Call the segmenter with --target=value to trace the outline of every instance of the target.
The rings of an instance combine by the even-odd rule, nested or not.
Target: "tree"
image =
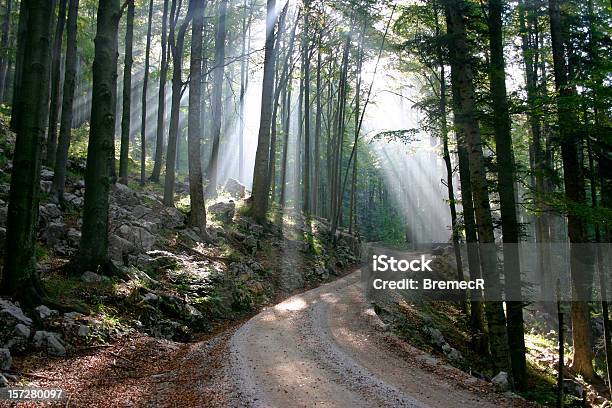
[[[57,122],[59,113],[60,101],[61,71],[60,66],[63,35],[66,19],[67,0],[60,0],[56,28],[52,53],[51,76],[51,96],[49,112],[48,129],[46,150],[46,159],[45,161],[48,166],[52,166],[55,162],[55,157],[57,145]]]
[[[17,136],[15,144],[7,218],[6,251],[5,263],[0,288],[2,294],[21,299],[30,304],[36,303],[44,295],[37,272],[35,250],[36,227],[38,222],[39,182],[42,155],[41,146],[43,142],[48,112],[51,30],[50,23],[52,12],[52,4],[47,0],[30,0],[21,8],[28,14],[27,34],[21,44],[24,48],[23,53],[21,87],[22,92],[18,95],[18,109],[21,113],[16,124]]]
[[[194,9],[193,14],[191,45],[190,78],[189,85],[188,139],[188,163],[189,167],[190,213],[189,222],[191,226],[199,228],[202,235],[206,237],[206,212],[204,198],[201,159],[201,94],[202,66],[201,62],[202,54],[202,37],[204,14],[207,0],[192,0]]]
[[[108,271],[112,269],[112,264],[108,257],[108,226],[109,196],[111,180],[111,171],[108,159],[114,150],[113,139],[115,120],[116,87],[118,48],[118,25],[121,13],[119,0],[108,0],[99,2],[97,14],[95,53],[93,66],[92,103],[85,183],[82,233],[78,253],[72,268],[80,271],[101,269]]]
[[[156,130],[156,146],[154,160],[154,166],[150,177],[150,181],[155,182],[159,182],[163,158],[164,138],[165,127],[166,87],[167,77],[169,64],[168,63],[168,47],[167,31],[169,6],[170,0],[164,0],[162,21],[161,44],[161,52],[160,73],[158,97],[157,127]]]
[[[472,191],[474,199],[480,258],[483,275],[487,282],[485,291],[489,301],[484,304],[489,330],[489,340],[494,370],[509,372],[508,340],[505,317],[501,301],[501,291],[495,249],[491,246],[495,243],[494,237],[481,137],[479,125],[475,110],[475,99],[472,67],[469,59],[470,53],[468,49],[466,32],[464,22],[465,5],[463,0],[444,0],[448,35],[450,36],[450,53],[451,79],[454,84],[453,89],[457,94],[453,110],[457,118],[458,132],[466,139],[458,142],[467,144]]]
[[[501,219],[503,235],[504,274],[505,278],[507,295],[511,300],[506,302],[508,338],[514,384],[517,389],[522,390],[526,385],[526,368],[521,280],[518,241],[519,243],[519,227],[517,217],[515,197],[515,176],[514,155],[511,134],[511,124],[505,85],[506,77],[503,47],[502,22],[502,0],[489,0],[489,24],[490,64],[489,73],[493,111],[493,119],[495,137]]]
[[[174,190],[177,152],[177,142],[179,131],[179,126],[180,104],[183,93],[182,71],[183,51],[186,31],[191,20],[193,11],[190,4],[187,13],[180,26],[177,33],[176,28],[177,21],[180,14],[180,1],[173,0],[172,2],[170,18],[171,22],[169,37],[169,44],[172,55],[173,62],[172,93],[169,130],[164,183],[164,197],[163,201],[166,206],[170,207],[174,207]]]
[[[145,168],[146,162],[146,135],[147,113],[148,82],[149,78],[150,58],[153,17],[153,9],[154,5],[153,0],[150,0],[149,4],[148,21],[147,35],[145,55],[145,64],[143,78],[142,97],[141,124],[141,128],[140,132],[141,136],[141,149],[140,172],[140,184],[145,186],[146,180]]]
[[[206,191],[206,197],[216,197],[218,165],[219,146],[220,142],[222,123],[223,110],[222,106],[223,88],[225,65],[225,52],[227,32],[226,22],[227,18],[227,14],[228,0],[221,0],[219,4],[218,21],[215,36],[215,55],[213,73],[212,98],[211,102],[212,106],[212,123],[211,132],[212,144],[211,155],[206,172],[208,180]]]
[[[580,162],[578,148],[581,142],[578,132],[579,126],[573,105],[575,90],[569,83],[566,61],[564,26],[561,15],[560,6],[561,0],[548,0],[555,83],[557,94],[557,104],[559,131],[564,182],[567,199],[579,205],[585,203],[585,191],[583,170]],[[591,291],[593,270],[592,265],[593,254],[586,251],[584,246],[572,245],[570,249],[570,263],[572,284],[577,294],[577,301],[571,302],[572,334],[574,349],[574,357],[572,367],[576,373],[581,374],[586,380],[593,380],[595,376],[592,363],[593,352],[591,346],[588,303],[583,299],[588,299]],[[585,221],[575,211],[571,210],[567,213],[568,225],[568,233],[571,245],[587,242]]]
[[[5,14],[2,21],[2,32],[0,40],[0,47],[2,48],[0,56],[0,102],[3,102],[5,98],[5,90],[8,76],[9,56],[10,27],[11,21],[12,6],[13,0],[6,0]]]
[[[127,17],[126,22],[125,45],[124,67],[123,82],[123,100],[121,126],[120,166],[119,167],[119,178],[121,183],[127,185],[128,183],[128,171],[129,151],[130,135],[131,113],[132,77],[131,73],[133,62],[133,39],[135,8],[135,0],[128,0],[127,5]]]
[[[65,70],[63,89],[62,111],[60,121],[60,130],[55,163],[52,192],[55,198],[58,202],[62,202],[63,198],[66,175],[66,171],[71,135],[73,112],[74,97],[76,85],[77,57],[77,20],[78,16],[79,0],[69,0],[68,13]]]
[[[19,100],[21,96],[22,92],[23,63],[25,52],[25,45],[27,34],[29,8],[27,6],[26,1],[21,1],[20,3],[18,29],[17,36],[17,46],[15,60],[15,64],[13,84],[13,91],[11,109],[11,116],[10,129],[16,132],[18,127],[20,111],[19,112],[20,105]]]
[[[311,205],[311,193],[310,189],[311,175],[310,167],[311,163],[310,121],[311,117],[310,108],[310,52],[309,29],[310,0],[304,1],[304,22],[302,48],[302,63],[304,76],[303,81],[304,87],[303,91],[304,99],[304,152],[303,175],[303,205],[302,209],[306,215],[310,215]]]
[[[276,56],[274,53],[274,45],[275,37],[274,33],[276,0],[267,0],[266,31],[264,62],[264,76],[263,80],[261,112],[257,148],[255,159],[253,180],[252,205],[251,209],[252,215],[256,222],[262,224],[266,224],[266,215],[268,210],[269,190],[269,182],[270,178],[268,174],[269,166],[270,133],[272,109],[275,65],[276,61]]]

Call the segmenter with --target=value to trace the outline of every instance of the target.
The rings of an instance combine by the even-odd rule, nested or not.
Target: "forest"
[[[611,242],[612,204],[612,2],[603,0],[54,0],[0,0],[0,407],[16,386],[65,390],[61,406],[517,406],[612,406]],[[484,288],[457,292],[453,299],[429,300],[406,291],[370,300],[359,288],[373,255],[387,251],[422,260],[431,255],[435,277],[460,280],[484,279]],[[444,369],[424,368],[432,358],[441,360]]]

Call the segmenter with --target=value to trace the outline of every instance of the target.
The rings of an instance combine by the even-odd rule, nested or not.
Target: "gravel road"
[[[381,328],[381,322],[363,298],[359,270],[346,277],[296,296],[291,297],[277,305],[266,309],[239,328],[230,340],[230,362],[227,368],[227,379],[235,384],[236,401],[240,406],[259,407],[503,407],[529,406],[524,400],[494,393],[490,384],[468,375],[423,352],[400,342]]]

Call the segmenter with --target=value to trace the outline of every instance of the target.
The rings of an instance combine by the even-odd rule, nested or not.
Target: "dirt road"
[[[474,407],[524,406],[525,402],[512,398],[507,398],[493,392],[490,385],[447,365],[435,358],[409,346],[400,344],[381,329],[380,321],[363,298],[360,282],[360,270],[351,275],[302,294],[294,296],[275,306],[266,309],[238,329],[230,341],[231,358],[228,376],[234,383],[242,405],[256,407]]]

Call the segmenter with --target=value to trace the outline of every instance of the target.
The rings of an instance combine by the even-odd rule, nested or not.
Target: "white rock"
[[[80,325],[78,329],[78,336],[82,337],[86,337],[90,332],[90,328],[86,325]]]
[[[34,336],[33,341],[34,346],[37,350],[41,350],[46,351],[48,355],[61,357],[66,355],[66,350],[59,337],[57,333],[42,331],[37,331]]]
[[[35,309],[42,320],[47,318],[58,314],[58,311],[49,309],[46,305],[41,305],[35,308]]]
[[[103,281],[104,279],[105,278],[100,275],[90,271],[85,271],[81,276],[81,280],[86,283],[97,283]]]
[[[509,386],[508,375],[506,372],[501,371],[491,380],[493,384],[498,392],[504,392],[509,390]]]

